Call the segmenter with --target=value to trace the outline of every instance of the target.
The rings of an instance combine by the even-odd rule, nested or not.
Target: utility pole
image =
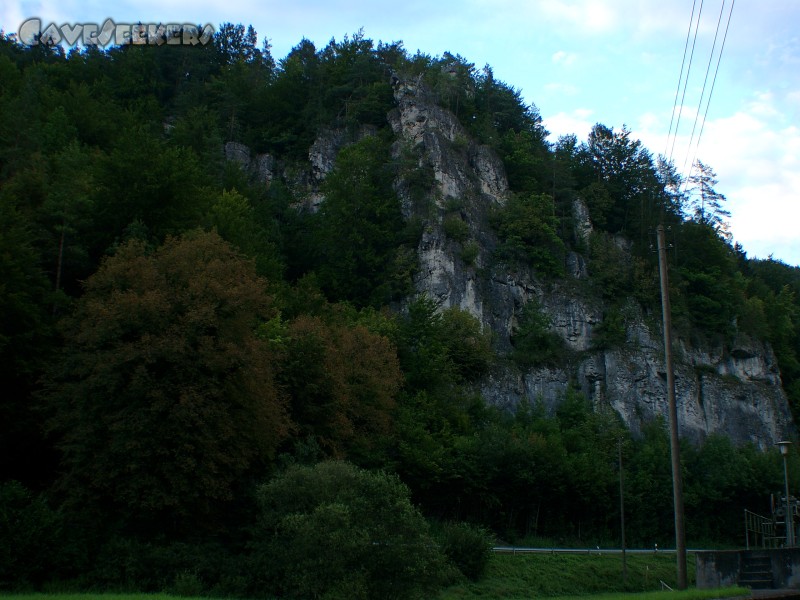
[[[669,295],[668,272],[664,225],[658,225],[657,230],[658,252],[664,336],[670,432],[670,441],[673,484],[674,517],[676,544],[677,576],[677,585],[679,590],[687,590],[687,565],[682,492],[682,484],[675,389],[675,382],[672,355],[671,324],[671,309]]]
[[[620,510],[621,532],[621,544],[623,568],[623,586],[626,586],[627,582],[627,564],[626,551],[625,528],[624,499],[624,476],[622,458],[622,440],[621,436],[618,440],[619,477],[620,493]]]

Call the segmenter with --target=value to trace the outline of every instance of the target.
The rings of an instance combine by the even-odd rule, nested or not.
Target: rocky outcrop
[[[277,165],[274,157],[268,154],[258,154],[252,157],[250,148],[242,143],[236,142],[227,142],[224,146],[224,155],[226,160],[236,163],[241,167],[244,172],[248,174],[256,181],[264,185],[268,188],[276,175]]]
[[[534,298],[552,322],[551,328],[563,339],[569,357],[563,366],[532,369],[524,372],[512,367],[500,367],[482,382],[479,389],[488,402],[511,409],[522,401],[541,401],[549,410],[556,407],[569,385],[576,385],[595,403],[613,407],[635,434],[648,422],[659,417],[667,418],[666,375],[659,315],[645,315],[635,306],[630,306],[625,317],[626,343],[619,348],[599,349],[594,348],[594,329],[603,322],[604,307],[599,300],[581,295],[577,285],[542,285],[529,270],[492,269],[491,253],[497,245],[487,219],[491,206],[503,204],[509,192],[502,163],[489,148],[475,143],[453,115],[439,106],[418,80],[393,79],[397,109],[388,117],[400,144],[416,149],[420,163],[432,166],[435,183],[428,212],[416,215],[425,219],[426,228],[418,247],[419,271],[415,281],[416,289],[439,301],[442,307],[457,306],[475,315],[494,336],[496,347],[502,353],[511,349],[510,340],[523,307]],[[737,443],[752,443],[764,449],[795,431],[771,348],[757,341],[740,339],[727,354],[721,347],[694,348],[679,340],[676,344],[676,393],[681,435],[696,442],[717,431],[728,435]],[[448,238],[445,219],[462,218],[469,230],[468,239],[479,247],[473,264],[466,264],[462,257],[465,242]],[[593,229],[588,208],[578,199],[572,207],[576,241],[586,247]],[[577,252],[570,252],[566,262],[568,278],[578,280],[588,278],[585,260]],[[630,251],[625,239],[614,240],[624,253]],[[404,207],[413,204],[405,197]]]
[[[476,143],[453,115],[441,107],[419,81],[394,77],[392,82],[397,106],[387,117],[396,137],[392,155],[400,162],[411,160],[417,171],[430,171],[430,186],[421,202],[401,173],[395,185],[405,218],[421,220],[425,227],[418,246],[418,268],[414,282],[416,290],[436,300],[443,309],[455,305],[477,317],[485,330],[491,331],[499,354],[511,351],[511,338],[524,307],[533,300],[550,319],[551,329],[563,339],[567,358],[562,365],[523,370],[503,362],[477,386],[487,402],[512,410],[521,402],[540,402],[553,411],[570,385],[579,387],[595,405],[611,405],[634,433],[640,432],[644,424],[660,417],[667,419],[666,377],[660,315],[646,315],[633,303],[624,309],[625,343],[619,347],[597,349],[594,336],[607,308],[600,300],[591,296],[582,280],[590,278],[581,252],[569,252],[566,257],[567,279],[563,283],[543,285],[530,270],[494,264],[492,258],[497,242],[488,221],[491,209],[503,205],[510,193],[502,162],[489,148]],[[775,357],[767,344],[741,337],[727,351],[721,346],[697,347],[676,339],[676,390],[680,435],[697,442],[712,433],[724,433],[737,443],[752,443],[764,449],[795,433]],[[365,128],[355,135],[336,130],[323,131],[309,150],[308,165],[277,165],[270,155],[252,155],[248,148],[232,141],[225,145],[225,157],[240,164],[253,178],[267,185],[276,177],[282,178],[305,209],[314,211],[324,200],[319,190],[343,146],[374,132]],[[581,200],[573,204],[574,237],[579,250],[587,247],[593,228],[589,211]],[[614,240],[624,255],[629,249],[624,238]]]

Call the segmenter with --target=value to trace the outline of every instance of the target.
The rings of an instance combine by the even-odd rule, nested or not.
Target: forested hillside
[[[429,535],[472,541],[485,528],[506,542],[537,538],[595,546],[619,544],[619,450],[625,471],[627,540],[633,546],[672,545],[669,445],[663,421],[652,419],[632,434],[619,414],[570,379],[552,410],[532,397],[515,402],[512,410],[481,392],[496,374],[576,364],[578,353],[554,333],[545,309],[533,300],[520,307],[506,336],[465,309],[420,292],[424,250],[440,230],[470,280],[497,279],[524,272],[543,286],[596,299],[602,312],[586,352],[623,347],[633,318],[657,322],[660,309],[653,231],[659,222],[669,226],[671,293],[676,333],[690,347],[710,344],[733,356],[746,339],[765,344],[778,363],[771,377],[796,418],[800,413],[800,268],[772,260],[753,260],[729,240],[724,200],[711,165],[687,182],[625,130],[596,125],[586,141],[569,135],[552,142],[535,106],[525,104],[517,90],[457,55],[410,55],[400,43],[375,43],[359,33],[319,48],[304,39],[284,58],[276,59],[251,28],[225,23],[208,46],[133,46],[69,51],[0,39],[0,366],[4,384],[0,412],[0,587],[35,586],[56,578],[94,587],[161,589],[186,581],[221,594],[320,596],[314,585],[314,548],[349,548],[364,572],[341,597],[377,597],[372,580],[387,581],[392,549],[411,543],[427,549],[395,584],[418,592],[471,573],[454,552],[430,551]],[[742,509],[768,512],[770,494],[782,490],[782,464],[777,453],[734,442],[721,433],[684,443],[683,455],[689,544],[742,544]],[[417,126],[396,115],[403,85],[436,104],[440,128],[454,119],[446,153],[508,182],[494,202],[452,197],[427,154],[398,131]],[[694,364],[695,374],[735,387],[737,377]],[[359,554],[376,536],[387,540],[381,558]],[[335,568],[353,573],[344,557],[327,575],[337,583]],[[791,459],[791,480],[800,483],[800,460]],[[396,529],[388,530],[377,514],[397,517]],[[359,535],[325,538],[327,528]]]

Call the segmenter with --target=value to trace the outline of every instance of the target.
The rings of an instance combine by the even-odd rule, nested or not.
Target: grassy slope
[[[625,592],[657,591],[661,589],[661,581],[674,588],[676,581],[675,555],[666,554],[628,555],[627,560],[627,585],[622,584],[622,560],[620,555],[556,554],[494,554],[491,560],[485,577],[479,582],[453,586],[441,594],[440,600],[484,598],[525,599],[536,597],[568,597]],[[694,559],[690,555],[688,563],[690,586],[694,581]],[[666,595],[660,594],[659,599],[667,599]]]
[[[552,600],[564,600],[590,596],[592,600],[697,600],[744,595],[749,592],[741,588],[729,588],[725,590],[689,590],[685,592],[661,592],[661,580],[674,588],[676,576],[675,556],[666,554],[628,555],[628,578],[626,587],[622,583],[622,563],[620,555],[558,554],[494,554],[491,559],[486,575],[480,582],[457,585],[445,590],[437,600],[501,599],[508,600],[527,600],[546,597]],[[19,600],[109,600],[171,600],[179,598],[165,594],[32,594],[10,595],[0,594],[0,598]],[[690,555],[688,569],[691,585],[694,580],[694,560]],[[179,600],[202,600],[183,597]]]

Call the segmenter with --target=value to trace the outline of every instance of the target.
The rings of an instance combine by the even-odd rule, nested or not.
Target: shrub
[[[478,256],[480,249],[478,243],[474,240],[468,240],[464,245],[461,254],[461,258],[466,265],[473,265]]]
[[[448,214],[443,220],[443,229],[446,236],[451,239],[458,242],[464,242],[467,238],[469,234],[469,225],[457,214]]]
[[[408,488],[395,477],[382,473],[370,473],[344,462],[325,462],[312,467],[294,466],[259,489],[260,518],[251,546],[260,589],[252,590],[258,594],[270,592],[295,598],[411,598],[432,593],[446,581],[449,573],[446,559],[434,543],[425,520],[410,501]]]
[[[203,591],[203,584],[195,573],[188,571],[184,571],[175,575],[174,582],[171,591],[174,595],[186,597],[196,597],[202,595]]]
[[[479,580],[484,574],[492,552],[493,542],[491,534],[483,528],[466,523],[446,523],[439,534],[441,548],[447,557],[461,572],[464,576],[473,581]]]
[[[57,556],[56,551],[61,545],[62,518],[60,514],[49,507],[43,497],[35,495],[16,480],[0,484],[0,589],[11,589],[40,584],[47,577],[52,576]]]
[[[512,335],[511,341],[514,347],[512,357],[517,364],[523,367],[538,366],[557,363],[563,356],[565,352],[565,344],[558,334],[550,330],[550,320],[547,315],[542,312],[537,301],[531,299],[523,308],[516,331]]]
[[[563,274],[565,246],[557,234],[558,220],[554,215],[553,199],[545,195],[530,194],[528,195],[512,195],[504,206],[494,209],[490,216],[490,220],[497,233],[500,243],[497,249],[498,256],[501,260],[530,265],[536,270],[537,274],[545,276],[559,276]]]

